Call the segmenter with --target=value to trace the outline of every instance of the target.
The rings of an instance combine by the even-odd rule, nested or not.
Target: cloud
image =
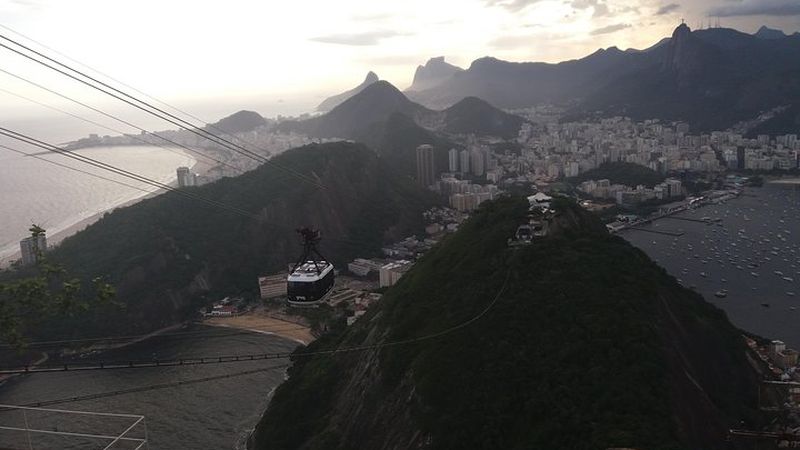
[[[535,40],[534,36],[526,35],[509,35],[497,37],[488,43],[489,46],[495,48],[514,48],[531,46]]]
[[[732,4],[724,5],[713,8],[708,11],[709,16],[725,17],[744,16],[795,16],[800,15],[800,2],[797,0],[742,0]]]
[[[417,55],[388,55],[382,56],[364,57],[356,59],[358,62],[372,66],[412,66],[418,64],[422,64],[426,60],[425,56]]]
[[[542,33],[538,34],[523,34],[499,36],[489,41],[487,45],[493,48],[500,49],[531,48],[538,42],[549,42],[560,41],[572,37],[573,35],[569,33]]]
[[[362,22],[383,21],[394,17],[394,15],[390,13],[373,13],[371,14],[356,14],[350,17],[353,21]]]
[[[610,9],[606,3],[602,0],[571,0],[569,3],[572,8],[576,10],[585,10],[591,8],[593,9],[593,17],[601,17],[610,15],[611,13]]]
[[[666,15],[675,11],[680,8],[680,5],[675,3],[672,3],[661,6],[656,13],[656,15]]]
[[[324,35],[310,38],[311,41],[330,44],[357,46],[369,46],[379,44],[381,40],[399,36],[407,36],[410,34],[401,32],[387,30],[376,30],[361,33],[337,34]]]
[[[603,27],[593,30],[590,34],[594,36],[613,33],[625,29],[632,27],[630,24],[625,24],[619,23],[621,24],[615,24]]]
[[[543,0],[485,0],[485,5],[492,7],[502,7],[514,12],[520,11],[533,4],[541,2]]]

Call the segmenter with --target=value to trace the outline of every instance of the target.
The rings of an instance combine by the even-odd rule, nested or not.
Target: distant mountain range
[[[359,139],[365,130],[371,128],[376,124],[385,122],[396,113],[403,114],[422,127],[435,131],[453,134],[468,133],[506,137],[515,136],[525,119],[505,112],[480,99],[472,97],[464,98],[449,108],[439,111],[432,110],[412,101],[399,90],[387,81],[376,81],[326,114],[302,121],[283,122],[282,127],[299,131],[315,137],[338,137],[350,139]]]
[[[724,129],[740,121],[752,119],[761,112],[788,105],[785,114],[796,114],[796,109],[790,106],[800,104],[800,34],[786,35],[782,32],[764,27],[753,35],[722,28],[692,31],[684,24],[677,28],[672,36],[647,49],[622,51],[615,47],[600,50],[584,58],[555,64],[537,63],[515,63],[487,57],[474,61],[467,70],[455,70],[446,80],[438,79],[434,86],[409,89],[407,93],[411,100],[431,108],[446,108],[467,97],[478,97],[500,108],[520,108],[548,102],[571,105],[575,114],[624,114],[639,119],[657,118],[688,121],[698,130]],[[796,117],[777,116],[774,120],[780,123],[797,123]],[[783,132],[799,131],[797,125]]]
[[[458,146],[447,140],[446,135],[467,133],[481,135],[490,135],[508,138],[516,136],[524,119],[498,109],[478,98],[466,98],[442,111],[431,110],[410,100],[400,90],[384,80],[373,83],[326,114],[302,121],[287,121],[280,124],[278,129],[303,133],[313,137],[349,139],[365,143],[381,155],[393,159],[408,174],[414,174],[414,153],[416,146],[427,143],[436,145],[437,167],[447,167],[447,149]]]

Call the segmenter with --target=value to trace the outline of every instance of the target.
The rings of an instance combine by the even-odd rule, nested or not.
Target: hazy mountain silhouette
[[[598,51],[584,58],[557,64],[508,62],[488,57],[475,60],[467,70],[456,73],[438,85],[428,89],[407,92],[411,99],[429,107],[440,108],[452,105],[466,97],[476,96],[500,108],[520,108],[546,102],[574,105],[574,112],[588,113],[625,114],[638,119],[659,118],[670,120],[688,120],[699,130],[725,128],[739,121],[756,117],[759,112],[779,106],[797,104],[800,97],[800,34],[779,37],[775,30],[763,29],[755,35],[722,28],[693,31],[684,24],[676,28],[672,36],[645,50],[621,51],[615,47]]]
[[[506,113],[477,98],[467,98],[447,109],[442,111],[431,110],[410,100],[394,86],[386,81],[378,81],[344,102],[326,114],[306,120],[285,122],[279,126],[284,129],[301,132],[314,137],[355,139],[359,140],[378,124],[384,124],[393,114],[402,114],[418,125],[433,131],[455,134],[493,135],[506,137],[516,135],[523,120],[522,118]]]
[[[213,124],[214,128],[225,131],[227,133],[236,133],[247,132],[266,124],[266,120],[259,114],[252,111],[242,110],[224,118]]]
[[[781,39],[787,36],[782,30],[772,29],[766,26],[762,26],[754,35],[756,37],[760,39],[770,40],[775,39]]]
[[[374,72],[370,71],[363,82],[356,87],[343,93],[330,97],[325,100],[317,107],[317,111],[323,111],[321,112],[329,111],[348,99],[364,90],[368,86],[380,80],[379,78]]]
[[[456,73],[463,71],[463,69],[445,62],[445,58],[442,56],[432,58],[423,66],[421,65],[417,67],[412,84],[406,91],[419,91],[432,88],[444,82]]]
[[[453,134],[469,134],[499,136],[506,138],[516,137],[524,121],[521,117],[510,114],[494,107],[485,101],[476,97],[468,97],[442,112],[443,131]]]

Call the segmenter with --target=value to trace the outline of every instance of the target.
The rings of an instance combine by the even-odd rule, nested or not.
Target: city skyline
[[[752,33],[763,24],[790,33],[800,30],[800,5],[786,0],[751,1],[707,0],[696,2],[641,0],[633,3],[610,0],[475,0],[467,2],[444,1],[432,4],[413,1],[406,6],[351,0],[346,6],[307,1],[285,5],[260,5],[233,1],[223,9],[215,5],[163,4],[147,1],[126,6],[89,0],[67,5],[47,0],[7,0],[0,3],[4,25],[155,96],[183,105],[196,104],[221,98],[244,107],[257,103],[271,102],[276,106],[303,98],[308,105],[358,83],[369,69],[402,89],[410,85],[415,67],[431,57],[444,55],[449,62],[466,68],[475,59],[488,55],[511,61],[557,62],[586,56],[601,47],[647,48],[668,35],[683,18],[694,29],[701,21],[707,26],[710,22]],[[8,52],[3,52],[0,61],[2,68],[101,105],[110,102]],[[18,107],[4,116],[18,118],[52,113],[3,93],[6,105]],[[49,103],[61,103],[3,74],[4,87]],[[17,38],[7,29],[1,33]]]

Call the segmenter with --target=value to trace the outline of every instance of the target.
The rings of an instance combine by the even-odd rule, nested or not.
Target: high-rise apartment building
[[[467,175],[470,171],[470,152],[465,149],[460,152],[460,170],[462,175]]]
[[[416,151],[417,173],[417,182],[424,187],[428,187],[434,184],[436,176],[435,169],[434,147],[428,144],[418,146]]]
[[[448,168],[449,172],[454,173],[458,171],[459,165],[459,153],[457,149],[454,148],[449,150],[448,155],[449,164]]]
[[[188,167],[178,167],[177,172],[178,187],[197,186],[197,179],[196,174],[192,173]]]
[[[20,241],[20,247],[23,265],[32,265],[37,262],[39,254],[46,252],[47,248],[46,235],[41,234],[36,237],[31,236]]]
[[[471,166],[471,173],[475,176],[479,177],[484,175],[485,171],[485,157],[484,152],[479,149],[473,149],[471,153],[471,160],[470,158]]]

